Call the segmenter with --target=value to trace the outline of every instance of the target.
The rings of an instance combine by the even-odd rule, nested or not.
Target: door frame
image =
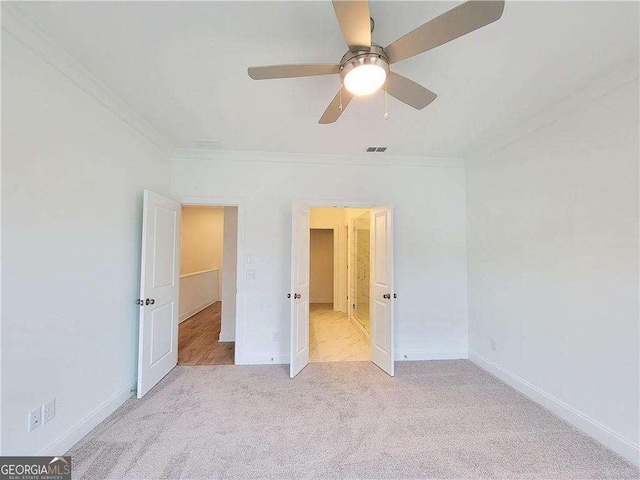
[[[241,197],[217,197],[195,196],[174,196],[173,199],[185,206],[235,207],[237,207],[238,212],[237,233],[237,253],[236,276],[236,286],[237,290],[236,299],[235,344],[234,364],[239,365],[244,364],[243,358],[244,348],[244,339],[243,335],[244,327],[244,263],[242,260],[244,257],[244,224],[245,212],[244,199]]]
[[[355,208],[372,209],[381,205],[387,205],[393,207],[393,201],[387,201],[355,200],[354,201],[344,200],[310,199],[306,198],[298,198],[294,200],[304,202],[310,209],[315,208]],[[351,298],[347,302],[347,313],[351,322]],[[347,273],[347,296],[350,292],[351,276]],[[347,263],[349,260],[349,241],[347,238]],[[395,242],[392,251],[395,261]],[[335,236],[337,231],[334,228],[334,244],[336,240]],[[372,342],[372,336],[368,339]],[[348,236],[352,233],[348,231]],[[334,297],[334,306],[335,304],[335,295]],[[372,297],[369,302],[371,303]],[[336,268],[334,263],[334,269]],[[395,362],[395,358],[392,360]],[[335,262],[335,253],[334,260]]]

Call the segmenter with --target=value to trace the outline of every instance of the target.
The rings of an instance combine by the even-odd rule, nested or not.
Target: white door
[[[181,204],[145,189],[143,204],[143,220],[142,239],[139,329],[139,349],[137,395],[139,399],[144,395],[170,371],[176,366],[178,355],[178,311]]]
[[[395,296],[393,289],[393,242],[392,211],[391,206],[371,208],[371,228],[370,232],[371,258],[371,295],[370,304],[372,343],[372,361],[389,375],[394,376],[394,329],[393,300]]]
[[[290,378],[294,377],[309,363],[309,267],[310,245],[310,207],[300,202],[294,202],[292,210],[292,256],[291,289],[290,293],[291,311],[290,356]]]

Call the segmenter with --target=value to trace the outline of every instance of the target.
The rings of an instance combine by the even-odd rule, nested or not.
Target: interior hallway
[[[217,302],[179,324],[178,345],[178,365],[234,365],[234,353],[235,342],[218,342],[221,329],[221,302]]]
[[[333,310],[332,304],[310,304],[309,362],[316,362],[370,361],[371,357],[369,341],[359,329],[352,324],[346,313]]]

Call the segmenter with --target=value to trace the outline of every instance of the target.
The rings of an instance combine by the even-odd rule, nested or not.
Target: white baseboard
[[[196,314],[219,301],[221,300],[217,299],[214,299],[214,300],[206,302],[202,304],[179,316],[179,323],[181,323],[185,320]]]
[[[474,363],[549,410],[615,452],[624,457],[637,466],[640,466],[640,447],[629,441],[567,404],[502,368],[476,352],[471,351],[468,358]]]
[[[222,330],[219,336],[219,342],[235,342],[235,332],[227,333],[229,332],[222,332]]]
[[[396,352],[396,356],[395,361],[441,360],[447,360],[468,359],[468,352],[464,350],[420,350],[418,351],[410,351]],[[268,364],[288,364],[290,360],[289,355],[255,353],[244,354],[237,364],[249,365]]]
[[[370,339],[370,335],[360,323],[357,319],[355,315],[349,315],[349,319],[356,329],[361,332],[367,341],[371,340]]]
[[[458,350],[410,350],[396,351],[395,356],[395,361],[415,361],[438,360],[447,360],[468,359],[468,351],[465,349],[460,349]]]
[[[252,353],[243,354],[241,358],[236,364],[249,365],[274,364],[288,364],[290,360],[289,355],[274,354]]]
[[[369,334],[358,320],[355,315],[349,315],[349,319],[355,328],[356,327],[358,330],[364,337],[368,342],[371,338],[371,335]]]
[[[124,403],[125,401],[133,396],[132,390],[136,390],[137,381],[134,381],[101,405],[81,421],[69,431],[40,453],[41,456],[62,456],[72,447],[86,435]]]

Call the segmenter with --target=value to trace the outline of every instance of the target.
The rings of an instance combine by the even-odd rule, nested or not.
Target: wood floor
[[[221,326],[221,302],[217,302],[179,324],[178,353],[178,365],[234,365],[234,342],[218,342]]]

